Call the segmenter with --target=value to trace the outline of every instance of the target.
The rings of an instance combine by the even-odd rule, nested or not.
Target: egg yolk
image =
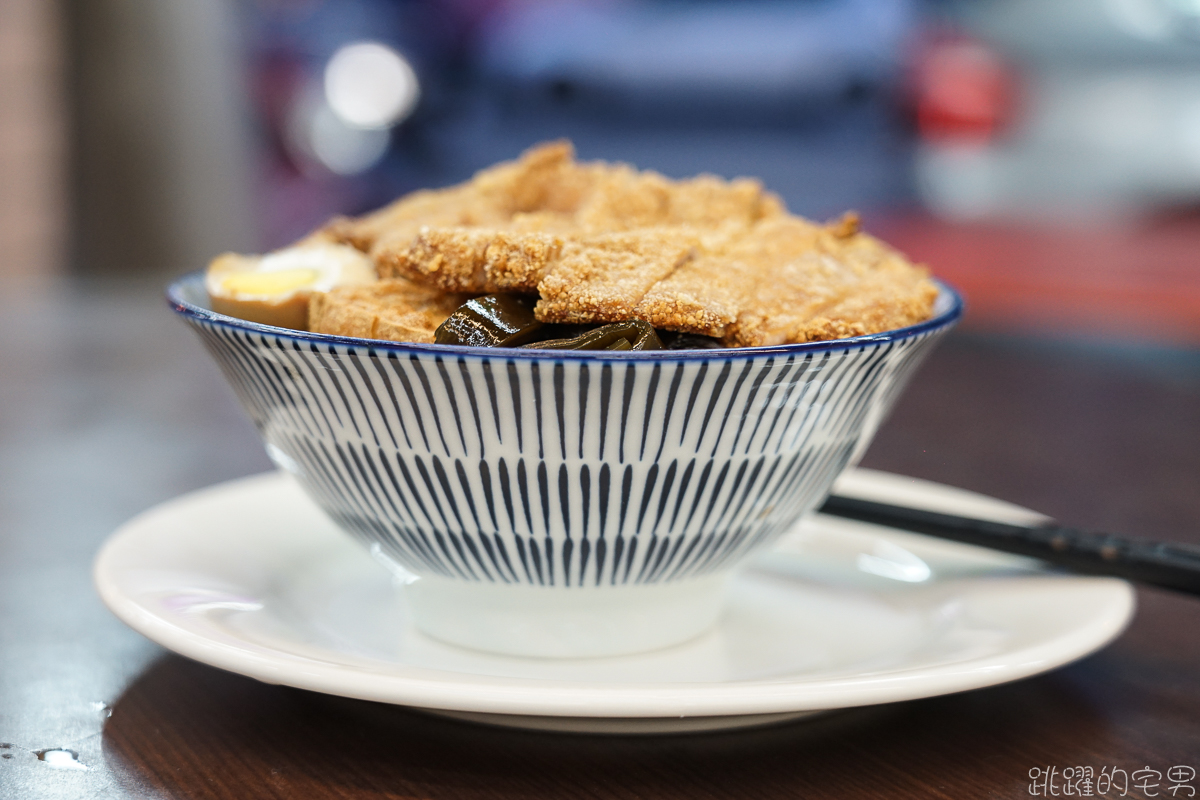
[[[255,295],[277,296],[311,286],[321,274],[315,269],[288,269],[266,272],[242,272],[227,276],[220,283],[225,292]]]

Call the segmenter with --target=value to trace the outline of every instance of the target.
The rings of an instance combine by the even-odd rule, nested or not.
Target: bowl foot
[[[660,584],[588,587],[532,586],[464,582],[437,577],[422,577],[404,588],[417,627],[429,636],[451,644],[494,653],[526,657],[579,658],[625,655],[667,647],[692,639],[712,627],[721,610],[727,576],[722,574]]]

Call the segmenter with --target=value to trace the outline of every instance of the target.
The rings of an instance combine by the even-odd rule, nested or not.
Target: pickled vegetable
[[[536,320],[534,313],[536,298],[517,295],[493,294],[472,299],[457,308],[435,332],[435,343],[482,347],[522,347],[531,349],[636,351],[664,349],[663,342],[650,324],[639,320],[631,320],[588,328],[576,325],[547,325]],[[538,340],[539,336],[556,337]]]
[[[718,339],[702,335],[686,333],[672,333],[663,335],[665,349],[674,350],[717,349],[727,346]]]
[[[578,336],[566,339],[554,339],[530,343],[522,346],[527,349],[582,350],[627,350],[638,351],[663,349],[662,343],[654,328],[649,323],[639,320],[630,320],[601,326],[585,332]]]
[[[472,299],[457,308],[435,332],[435,343],[442,344],[489,347],[517,347],[535,339],[544,324],[536,320],[533,309],[537,299],[519,295],[495,294]]]

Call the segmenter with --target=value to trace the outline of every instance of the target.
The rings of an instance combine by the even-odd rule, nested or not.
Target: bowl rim
[[[204,272],[199,270],[184,275],[170,284],[165,293],[167,302],[175,312],[191,320],[247,333],[266,335],[314,345],[337,345],[387,352],[481,358],[556,360],[612,360],[619,361],[710,360],[742,359],[778,355],[789,355],[862,348],[909,338],[951,326],[961,318],[965,304],[960,293],[944,281],[932,278],[940,293],[934,305],[946,298],[949,304],[941,313],[914,325],[873,334],[813,342],[767,346],[689,350],[622,351],[543,350],[499,347],[485,348],[468,346],[399,342],[300,331],[243,320],[216,312],[185,300],[184,290],[198,284],[203,288]]]

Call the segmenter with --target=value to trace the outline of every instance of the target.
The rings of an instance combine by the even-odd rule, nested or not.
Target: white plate
[[[1084,656],[1114,639],[1133,611],[1133,591],[1117,579],[1077,577],[1038,571],[1036,562],[874,526],[817,516],[804,522],[734,579],[726,611],[716,629],[685,645],[635,656],[587,660],[538,660],[489,655],[442,644],[417,633],[408,621],[404,601],[391,575],[365,549],[335,528],[285,475],[273,473],[223,484],[170,501],[133,519],[114,534],[97,557],[93,578],[104,602],[122,620],[152,640],[192,659],[271,683],[411,707],[496,724],[564,730],[630,732],[715,729],[761,724],[827,710],[913,699],[984,687],[1040,673]],[[855,469],[840,479],[838,492],[1015,522],[1036,521],[1038,515],[1005,503],[940,485]]]

